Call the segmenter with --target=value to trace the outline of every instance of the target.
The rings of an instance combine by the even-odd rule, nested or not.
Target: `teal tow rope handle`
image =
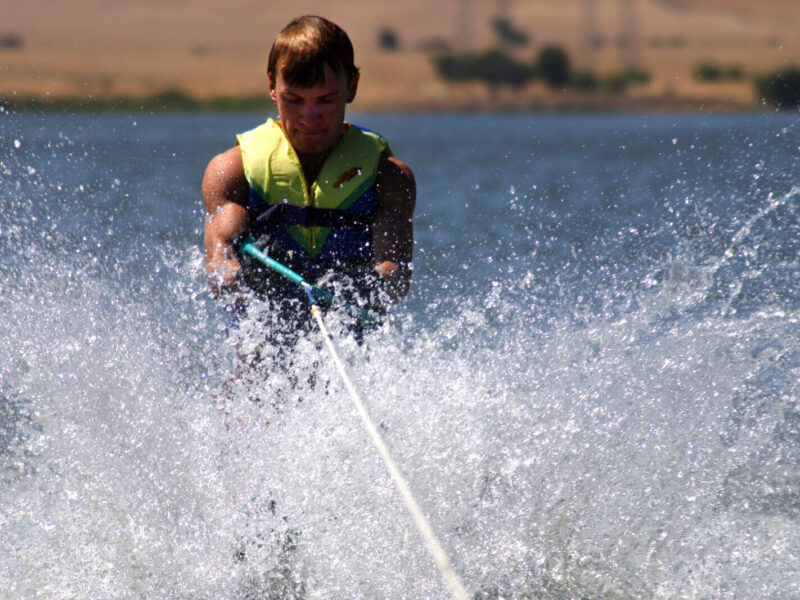
[[[291,281],[303,287],[308,295],[310,304],[314,305],[320,302],[328,306],[334,304],[335,296],[329,292],[309,283],[299,274],[264,253],[254,245],[254,238],[247,238],[239,247],[241,252],[250,256]],[[352,315],[357,318],[358,322],[363,326],[371,328],[377,325],[376,317],[365,310],[342,301],[341,305]]]

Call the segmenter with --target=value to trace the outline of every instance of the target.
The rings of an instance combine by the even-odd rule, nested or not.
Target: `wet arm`
[[[248,193],[248,186],[245,178],[240,149],[236,146],[213,158],[206,169],[202,184],[202,192],[206,210],[205,217],[204,240],[207,272],[212,293],[215,297],[226,296],[237,291],[236,281],[240,266],[232,245],[232,240],[246,229],[248,224],[246,205]]]
[[[384,155],[379,164],[376,185],[377,200],[375,218],[373,224],[373,243],[375,263],[374,269],[386,282],[386,289],[392,300],[398,300],[407,294],[410,286],[413,245],[413,216],[416,199],[416,185],[412,171],[406,164],[395,158]]]

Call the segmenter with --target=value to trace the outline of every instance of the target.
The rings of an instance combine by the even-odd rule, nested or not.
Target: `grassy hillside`
[[[800,19],[800,2],[781,0],[515,0],[479,2],[475,0],[340,1],[336,3],[302,0],[289,3],[268,3],[261,0],[212,0],[133,1],[85,0],[79,3],[54,0],[0,0],[0,97],[145,97],[176,89],[198,98],[259,95],[265,92],[265,63],[269,46],[276,32],[294,15],[309,13],[323,14],[342,25],[352,36],[364,78],[356,104],[359,108],[479,107],[581,104],[585,97],[551,92],[537,83],[521,91],[492,95],[480,84],[445,84],[436,75],[430,56],[444,50],[478,52],[497,45],[521,60],[531,60],[542,45],[558,43],[568,51],[574,66],[602,74],[633,65],[651,74],[651,80],[625,100],[609,99],[613,103],[718,104],[747,107],[756,100],[748,77],[800,62],[800,38],[795,31]],[[712,84],[698,82],[692,75],[697,63],[704,60],[741,69],[743,80]],[[499,16],[529,40],[519,47],[503,44],[493,23]],[[380,46],[380,33],[390,31],[399,43],[393,52]]]

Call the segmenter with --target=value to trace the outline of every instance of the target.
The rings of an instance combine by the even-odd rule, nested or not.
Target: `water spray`
[[[252,257],[291,281],[303,287],[309,295],[309,300],[312,305],[318,302],[322,302],[326,305],[332,305],[337,301],[332,293],[309,283],[299,274],[269,256],[256,247],[254,238],[248,238],[240,246],[240,251]],[[375,316],[367,311],[346,302],[341,301],[341,305],[350,314],[357,319],[361,325],[370,328],[376,326],[377,320]]]
[[[445,583],[456,600],[468,600],[468,594],[459,576],[452,566],[451,561],[439,542],[433,530],[391,455],[363,403],[345,368],[334,343],[332,335],[324,323],[320,301],[330,304],[334,301],[333,295],[307,282],[302,276],[268,256],[253,245],[254,240],[248,239],[239,247],[242,252],[251,256],[295,283],[302,286],[308,295],[311,312],[319,328],[326,346],[341,378],[350,395],[351,400],[400,495],[420,534],[423,538]],[[357,317],[362,324],[375,324],[375,318],[367,312],[349,304],[343,303],[346,308]]]

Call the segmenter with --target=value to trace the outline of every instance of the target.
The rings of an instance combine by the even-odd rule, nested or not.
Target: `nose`
[[[321,120],[321,113],[319,103],[311,102],[304,103],[301,119],[304,124],[315,124]]]

